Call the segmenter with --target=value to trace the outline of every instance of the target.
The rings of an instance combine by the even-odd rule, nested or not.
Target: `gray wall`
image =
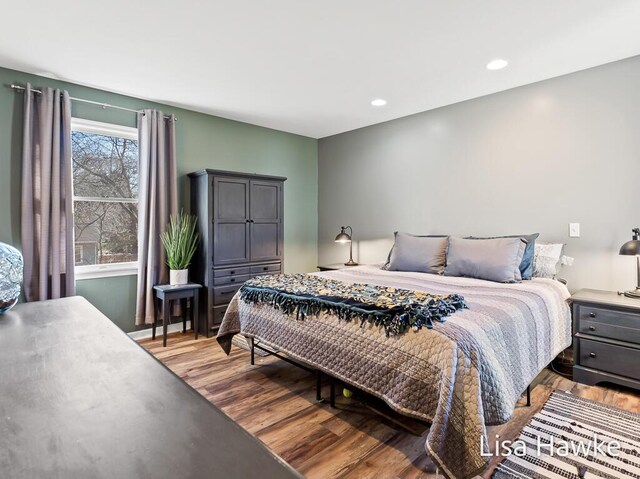
[[[394,229],[410,232],[489,235],[540,232],[540,241],[567,243],[566,254],[576,258],[573,267],[563,269],[561,275],[569,280],[570,288],[627,289],[635,285],[635,258],[617,256],[620,245],[631,237],[630,229],[640,224],[640,56],[618,62],[319,140],[319,262],[332,262],[346,259],[348,248],[332,242],[342,224],[352,224],[355,234],[354,250],[362,263],[385,260]],[[581,238],[568,238],[568,222],[581,222]]]

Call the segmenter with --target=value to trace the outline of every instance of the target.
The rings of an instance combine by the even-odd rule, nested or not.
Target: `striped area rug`
[[[577,397],[569,393],[554,391],[541,411],[535,415],[523,430],[517,441],[510,445],[513,452],[498,465],[492,477],[497,479],[510,478],[552,478],[556,479],[571,478],[640,478],[640,415],[590,400]]]

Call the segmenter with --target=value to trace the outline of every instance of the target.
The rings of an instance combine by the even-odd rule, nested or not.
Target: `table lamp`
[[[627,297],[633,298],[640,299],[640,228],[635,228],[631,231],[633,232],[633,236],[632,240],[626,242],[620,249],[619,254],[622,255],[632,255],[636,256],[638,268],[637,274],[638,274],[637,286],[635,290],[627,291],[623,293]]]
[[[346,267],[347,266],[355,266],[359,264],[353,260],[352,253],[352,236],[353,232],[351,226],[341,226],[341,232],[335,237],[335,242],[340,243],[349,243],[350,247],[350,257],[348,262],[344,263]],[[349,234],[345,233],[347,228],[349,229]]]

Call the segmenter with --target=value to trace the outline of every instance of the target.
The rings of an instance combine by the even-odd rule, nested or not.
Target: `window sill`
[[[138,271],[138,262],[131,262],[129,263],[121,263],[98,265],[76,266],[75,269],[75,277],[76,281],[122,276],[137,275]]]

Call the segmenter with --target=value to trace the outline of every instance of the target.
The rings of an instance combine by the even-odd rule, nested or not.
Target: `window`
[[[80,279],[128,274],[135,274],[137,270],[138,166],[138,140],[137,129],[73,118],[72,123],[72,156],[74,203],[74,230],[76,277]]]

